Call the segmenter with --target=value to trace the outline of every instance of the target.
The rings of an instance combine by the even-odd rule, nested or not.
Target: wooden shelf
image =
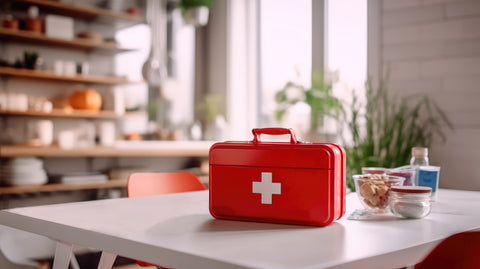
[[[58,1],[44,0],[16,0],[12,2],[15,5],[27,6],[32,5],[36,5],[40,7],[42,12],[47,11],[47,12],[76,18],[86,20],[96,20],[100,18],[104,18],[112,20],[116,20],[133,23],[145,23],[144,19],[137,15],[132,15],[125,12],[117,12],[102,8],[91,6],[84,6],[67,3]]]
[[[213,142],[209,141],[120,141],[111,147],[104,147],[100,146],[87,148],[62,149],[56,146],[45,147],[41,147],[17,145],[0,145],[0,156],[5,158],[16,157],[105,157],[208,157],[209,149]]]
[[[126,188],[127,184],[127,180],[121,179],[115,180],[108,180],[107,182],[97,183],[73,184],[62,184],[60,183],[52,184],[36,185],[20,186],[0,187],[0,195],[9,195],[33,193],[46,192],[72,191],[81,190],[95,189],[118,188]]]
[[[147,113],[144,111],[127,112],[122,115],[117,114],[112,111],[99,111],[77,110],[70,110],[54,109],[50,112],[32,111],[9,111],[0,109],[0,115],[20,116],[47,117],[73,118],[82,118],[105,119],[115,119],[122,118],[130,116],[139,115],[144,115]]]
[[[58,46],[75,49],[84,50],[96,50],[110,52],[114,53],[121,52],[134,51],[134,49],[123,48],[119,47],[113,42],[94,42],[88,39],[82,38],[75,38],[71,40],[58,38],[49,37],[42,33],[34,33],[29,31],[21,30],[13,30],[1,27],[0,28],[0,38],[5,41],[8,40],[14,41],[33,42],[37,44],[47,45],[52,46]]]
[[[58,75],[50,71],[37,70],[23,69],[7,67],[0,67],[0,76],[9,76],[33,79],[52,80],[56,81],[77,82],[110,85],[124,84],[133,83],[126,78],[120,77],[109,76],[91,75],[86,75],[78,74],[71,76],[62,75]]]

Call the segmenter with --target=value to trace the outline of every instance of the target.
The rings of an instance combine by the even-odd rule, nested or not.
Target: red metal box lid
[[[335,165],[335,155],[338,149],[328,144],[320,144],[304,143],[300,142],[293,144],[270,142],[255,143],[253,142],[224,142],[215,144],[210,148],[209,159],[210,165],[224,165],[247,166],[281,167],[290,168],[306,168],[329,169],[333,169]]]

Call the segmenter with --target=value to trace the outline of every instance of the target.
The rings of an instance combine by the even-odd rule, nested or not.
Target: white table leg
[[[98,269],[111,269],[115,260],[117,256],[118,255],[114,254],[103,251],[99,262]]]
[[[75,254],[73,253],[72,253],[70,261],[70,265],[72,269],[81,269],[76,258]]]
[[[72,252],[73,244],[60,242],[57,242],[56,247],[53,266],[53,269],[67,269],[69,268],[69,264]]]

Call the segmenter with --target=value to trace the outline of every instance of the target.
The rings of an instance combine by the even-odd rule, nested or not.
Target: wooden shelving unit
[[[53,80],[58,81],[73,82],[90,83],[108,85],[115,85],[122,84],[135,83],[123,77],[108,76],[92,75],[88,75],[78,74],[71,76],[62,75],[58,75],[51,71],[22,69],[7,67],[0,67],[0,76],[8,76],[26,78],[32,79]]]
[[[42,33],[33,33],[29,31],[21,30],[13,30],[1,27],[0,28],[0,38],[5,41],[9,40],[11,41],[15,41],[34,42],[38,44],[53,46],[60,46],[74,49],[87,50],[96,50],[109,52],[114,53],[122,52],[133,51],[134,49],[123,48],[119,47],[113,42],[95,42],[88,39],[82,38],[75,38],[71,40],[49,37]]]
[[[95,189],[118,188],[126,188],[127,184],[127,180],[123,179],[118,179],[114,180],[109,180],[105,182],[101,183],[70,184],[60,184],[62,183],[54,184],[35,185],[23,186],[16,186],[0,187],[0,195],[15,195],[33,193],[49,192],[70,191],[84,190]]]
[[[127,112],[121,115],[117,114],[112,111],[99,111],[77,110],[70,110],[54,109],[50,112],[32,111],[9,111],[0,109],[0,115],[21,116],[44,117],[74,118],[81,118],[104,119],[115,119],[138,115],[144,115],[147,113],[144,111]]]
[[[46,0],[17,0],[13,1],[14,5],[30,6],[28,5],[36,5],[40,7],[42,11],[48,12],[80,19],[85,20],[94,20],[102,17],[117,20],[134,23],[144,23],[144,19],[137,15],[132,15],[125,12],[117,12],[102,8],[91,6],[84,6],[67,3],[58,1]]]
[[[108,157],[174,157],[178,156],[187,157],[206,157],[211,144],[205,143],[198,144],[192,143],[163,142],[148,146],[123,144],[113,147],[76,148],[69,150],[62,149],[56,146],[46,147],[39,147],[23,145],[0,145],[0,159],[26,156],[43,158],[54,157],[74,157],[85,158]],[[87,25],[101,25],[109,27],[114,32],[118,29],[138,24],[145,23],[144,14],[136,15],[114,11],[101,7],[83,5],[83,0],[70,3],[66,1],[46,0],[0,0],[0,4],[6,6],[15,13],[26,13],[28,7],[34,5],[39,7],[41,15],[56,14],[69,17],[86,22]],[[123,48],[112,42],[99,41],[83,38],[76,38],[69,40],[50,37],[42,33],[35,33],[23,30],[13,30],[0,27],[0,42],[3,47],[25,44],[37,46],[48,46],[65,50],[75,50],[85,53],[94,53],[113,54],[136,50],[129,48]],[[131,81],[124,77],[97,75],[84,75],[78,74],[70,76],[56,74],[52,71],[21,69],[6,67],[0,67],[0,78],[5,85],[12,79],[31,79],[30,83],[39,83],[37,80],[106,85],[115,85],[137,83],[142,81]],[[111,188],[125,188],[127,182],[123,178],[100,183],[72,184],[48,184],[36,186],[22,186],[0,187],[0,195],[20,195],[33,193],[69,191]],[[55,110],[48,113],[36,111],[12,111],[0,110],[0,118],[21,117],[87,118],[94,119],[117,119],[137,115],[144,112],[128,112],[119,116],[112,111],[100,111],[96,112],[72,110],[73,111]],[[141,1],[139,5],[139,11],[144,7]]]
[[[0,145],[0,155],[2,158],[21,157],[108,157],[208,157],[209,149],[213,142],[209,141],[130,141],[132,142],[119,143],[111,147],[95,146],[97,147],[84,148],[62,149],[56,146],[43,147],[19,145]]]

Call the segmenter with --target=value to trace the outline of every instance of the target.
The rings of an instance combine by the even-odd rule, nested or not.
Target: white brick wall
[[[417,6],[409,8],[395,9],[388,11],[384,11],[383,22],[383,28],[390,28],[407,25],[415,25],[438,21],[444,18],[445,14],[445,10],[444,6],[440,5],[434,5],[430,6]]]
[[[447,130],[447,142],[436,141],[432,147],[430,159],[432,164],[441,166],[440,186],[461,189],[480,190],[480,62],[480,1],[438,0],[381,0],[369,2],[381,5],[379,9],[378,42],[380,42],[378,55],[380,67],[371,67],[375,70],[383,70],[384,74],[389,73],[390,77],[388,86],[392,92],[403,95],[416,94],[425,94],[432,97],[454,124],[454,131]]]
[[[480,1],[459,1],[459,2],[447,4],[445,5],[446,13],[447,18],[462,17],[471,15],[475,16],[479,16],[480,14]]]

